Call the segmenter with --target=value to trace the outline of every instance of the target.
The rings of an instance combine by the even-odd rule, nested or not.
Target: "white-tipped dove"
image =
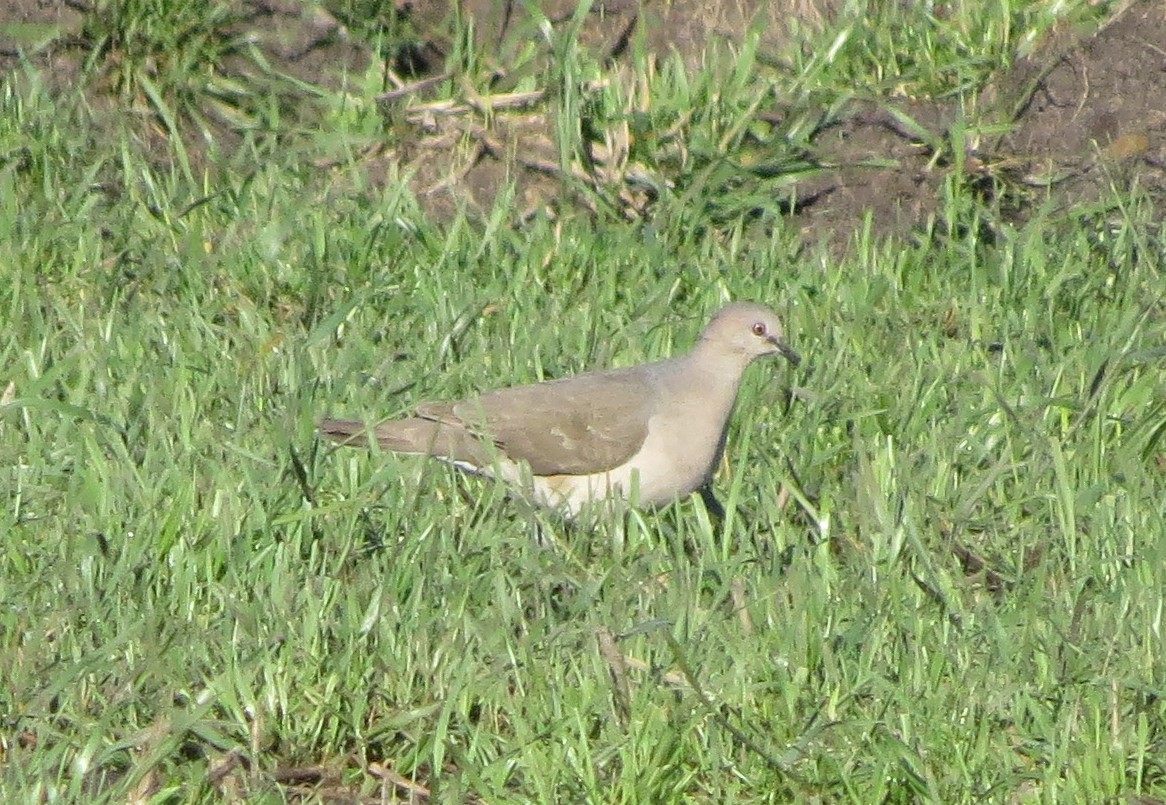
[[[717,312],[690,353],[657,362],[498,390],[460,401],[422,403],[411,417],[367,427],[364,422],[327,419],[320,424],[322,434],[344,444],[361,444],[373,437],[385,451],[434,456],[473,473],[499,478],[529,494],[536,503],[572,517],[588,502],[610,498],[633,499],[643,506],[660,506],[699,490],[713,510],[721,509],[707,488],[721,456],[743,372],[756,357],[780,353],[796,366],[801,357],[785,343],[781,322],[771,310],[754,303],[733,303]]]

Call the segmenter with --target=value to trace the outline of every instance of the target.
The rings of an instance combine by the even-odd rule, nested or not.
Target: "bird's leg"
[[[559,542],[556,538],[554,532],[543,519],[535,514],[530,518],[533,523],[534,537],[534,542],[537,547],[542,550],[557,550],[559,547]]]
[[[726,513],[724,508],[716,498],[710,485],[705,484],[698,491],[706,509],[710,515],[723,525],[726,517]]]

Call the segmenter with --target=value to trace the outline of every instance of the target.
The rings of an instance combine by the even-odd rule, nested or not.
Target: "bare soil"
[[[763,31],[763,49],[779,52],[791,18],[803,27],[828,26],[840,2],[801,0],[786,5],[749,0],[649,6],[628,0],[599,0],[581,19],[572,19],[573,1],[549,0],[540,19],[512,0],[461,0],[460,15],[472,21],[486,68],[496,70],[497,93],[489,102],[444,103],[431,99],[450,49],[451,4],[434,0],[398,0],[398,12],[418,38],[389,65],[390,86],[382,109],[400,137],[366,149],[362,163],[373,186],[410,174],[413,191],[428,214],[444,221],[459,210],[486,212],[508,180],[515,181],[518,220],[541,210],[559,214],[570,208],[596,209],[594,190],[602,189],[611,205],[629,219],[650,216],[652,198],[635,180],[638,166],[626,164],[628,131],[603,132],[580,165],[563,170],[554,138],[554,120],[542,95],[510,92],[505,68],[518,48],[541,41],[544,23],[577,25],[579,42],[617,70],[636,46],[661,59],[673,52],[697,70],[710,41],[739,42],[749,29]],[[1096,31],[1060,30],[992,84],[980,99],[987,119],[1012,124],[1009,133],[990,142],[972,142],[961,165],[987,194],[1009,194],[1011,213],[1022,219],[1039,204],[1068,211],[1107,196],[1112,187],[1141,190],[1158,205],[1166,196],[1166,5],[1145,0],[1130,3]],[[935,226],[942,184],[957,163],[945,146],[957,111],[954,102],[855,103],[813,137],[813,158],[827,168],[793,186],[787,217],[810,240],[846,244],[869,213],[875,234],[909,236]],[[375,55],[326,10],[294,0],[237,0],[228,36],[255,43],[273,72],[331,89],[366,68]],[[0,70],[16,70],[25,58],[60,88],[76,86],[91,43],[86,42],[86,3],[47,3],[42,0],[11,0],[0,6]],[[237,56],[224,59],[223,74],[245,80],[255,77],[254,61]],[[220,145],[239,141],[229,122],[211,117]],[[154,128],[156,156],[167,153],[165,138]],[[113,108],[120,99],[95,97],[94,108]],[[101,81],[92,81],[95,96],[110,91]],[[767,117],[779,122],[785,110],[772,109]]]
[[[1130,3],[1096,32],[1082,36],[1070,30],[1057,31],[1035,54],[1018,62],[1012,71],[998,81],[1001,119],[1017,121],[1015,127],[998,142],[990,145],[992,156],[1022,176],[1025,183],[1041,190],[1064,208],[1085,205],[1111,193],[1111,187],[1127,192],[1140,187],[1159,208],[1166,202],[1166,5],[1150,1]]]

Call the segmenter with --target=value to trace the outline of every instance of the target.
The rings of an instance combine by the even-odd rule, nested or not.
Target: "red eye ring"
[[[751,331],[754,335],[760,337],[766,336],[768,330],[764,322],[757,322],[752,325]]]

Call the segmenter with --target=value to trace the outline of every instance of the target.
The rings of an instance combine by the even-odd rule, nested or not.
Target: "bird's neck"
[[[727,419],[733,408],[744,372],[751,362],[751,358],[727,352],[717,346],[701,340],[685,358],[689,363],[690,376],[700,385],[700,392],[712,407],[719,408]]]
[[[702,339],[693,348],[687,356],[694,366],[702,367],[711,375],[731,382],[734,394],[745,371],[754,359],[751,355],[725,351],[723,347]]]

